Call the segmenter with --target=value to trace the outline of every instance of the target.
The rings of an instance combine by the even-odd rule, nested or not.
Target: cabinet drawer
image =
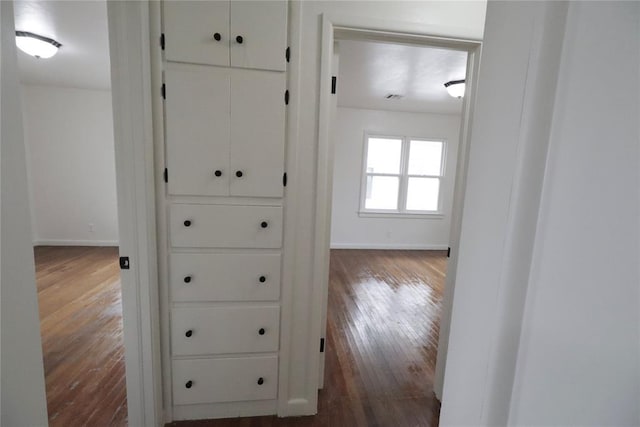
[[[172,300],[180,302],[185,301],[272,301],[279,299],[280,281],[280,266],[281,256],[277,254],[186,254],[171,254],[170,265],[170,284]]]
[[[173,360],[173,393],[174,405],[239,401],[262,400],[273,399],[277,398],[277,377],[278,361],[277,356],[267,356],[263,357],[181,360]]]
[[[172,247],[209,247],[232,248],[280,248],[282,240],[282,207],[258,206],[202,205],[182,204],[172,204],[170,214],[170,235]]]
[[[174,356],[261,352],[272,352],[278,350],[279,332],[279,306],[275,306],[174,308],[172,312],[172,352]]]

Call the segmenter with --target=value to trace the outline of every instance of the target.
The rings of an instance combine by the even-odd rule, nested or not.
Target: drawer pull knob
[[[216,41],[220,41],[221,39],[221,34],[216,32],[213,37]]]
[[[192,279],[192,277],[190,276],[185,276],[183,280],[184,280],[184,283],[190,283]]]
[[[238,44],[242,44],[243,42],[243,37],[239,35],[236,37],[236,41]]]
[[[214,173],[215,176],[218,177],[222,176],[222,171],[220,170],[216,170]]]
[[[187,330],[185,334],[185,336],[189,338],[190,337],[193,335],[193,330]]]
[[[263,335],[265,334],[265,330],[264,328],[260,328],[258,332],[260,334],[258,335]]]
[[[241,178],[243,176],[243,172],[238,170],[237,172],[236,170],[236,177]]]
[[[191,220],[185,220],[184,222],[184,226],[186,227],[190,227],[192,223]]]
[[[263,283],[266,281],[266,277],[264,276],[260,276],[259,280],[262,284]]]
[[[185,387],[188,389],[192,388],[193,384],[194,383],[190,380],[186,382]]]
[[[268,226],[268,222],[264,221],[262,222],[261,223],[261,228],[267,228]]]
[[[260,385],[264,384],[264,379],[261,377],[260,377],[257,382],[258,385]]]

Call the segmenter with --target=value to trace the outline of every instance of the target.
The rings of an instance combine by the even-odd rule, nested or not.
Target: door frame
[[[120,256],[129,256],[129,269],[121,270],[126,382],[129,426],[163,426],[164,419],[161,395],[160,344],[155,195],[155,179],[152,122],[149,23],[149,3],[145,1],[128,2],[107,1],[108,29],[110,52],[116,176],[117,188]]]
[[[331,86],[334,50],[334,41],[339,40],[360,40],[390,42],[398,44],[420,45],[461,50],[468,52],[466,94],[463,103],[454,195],[450,241],[452,257],[448,266],[446,291],[443,301],[443,316],[441,322],[445,333],[440,335],[438,358],[434,385],[436,396],[441,399],[448,341],[448,336],[451,308],[453,304],[453,292],[462,219],[463,203],[467,173],[468,155],[471,137],[471,122],[475,101],[482,41],[471,38],[459,38],[442,36],[447,33],[447,28],[357,17],[336,16],[324,14],[322,18],[322,27],[320,69],[320,94],[318,118],[318,137],[316,191],[316,214],[314,228],[313,283],[312,308],[310,331],[312,338],[310,342],[314,345],[326,337],[326,315],[328,299],[329,266],[333,173],[333,151]],[[317,362],[319,376],[324,374],[324,353],[320,353]],[[317,377],[317,385],[323,385],[323,379]]]

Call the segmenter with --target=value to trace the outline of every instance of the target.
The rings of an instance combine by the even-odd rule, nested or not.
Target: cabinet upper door
[[[287,31],[287,0],[264,0],[262,1],[232,1],[230,18],[231,24],[231,47],[230,52],[231,66],[236,67],[284,71],[286,66],[285,56]]]
[[[235,69],[231,75],[231,140],[230,167],[233,173],[230,183],[230,194],[234,196],[261,197],[282,197],[283,191],[285,125],[285,77],[283,73]]]
[[[163,3],[163,29],[165,36],[165,59],[172,61],[212,65],[229,66],[229,44],[230,40],[229,21],[230,1],[193,1],[167,0]]]
[[[165,71],[166,97],[165,104],[166,122],[166,149],[168,173],[168,192],[174,195],[207,195],[224,196],[228,195],[230,173],[229,166],[229,127],[230,119],[229,98],[230,94],[228,70],[199,66],[186,66],[175,64]]]

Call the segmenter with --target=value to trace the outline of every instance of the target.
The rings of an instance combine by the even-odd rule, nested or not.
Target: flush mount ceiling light
[[[50,58],[56,54],[61,44],[55,40],[29,32],[21,31],[16,31],[16,45],[19,49],[28,54],[37,58]]]
[[[465,93],[465,79],[461,80],[457,80],[446,82],[444,85],[450,95],[455,98],[462,98]]]

